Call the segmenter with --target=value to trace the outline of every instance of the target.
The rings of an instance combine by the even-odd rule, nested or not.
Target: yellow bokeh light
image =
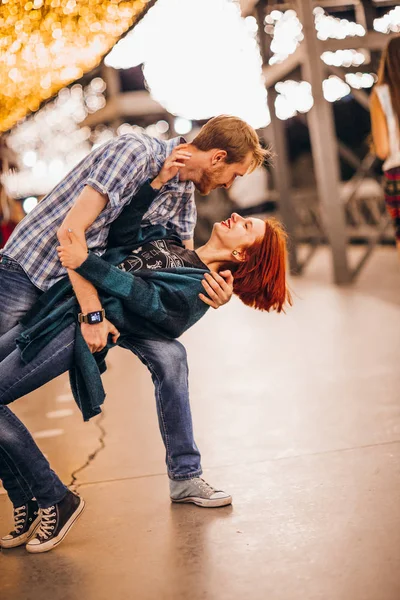
[[[133,25],[144,9],[149,0],[111,0],[29,0],[25,3],[18,0],[2,0],[0,7],[0,28],[2,32],[0,43],[0,132],[9,130],[14,124],[30,111],[37,110],[40,104],[99,63],[105,53],[109,51],[122,34]]]

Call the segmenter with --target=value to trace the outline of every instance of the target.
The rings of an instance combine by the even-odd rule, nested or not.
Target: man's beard
[[[218,187],[217,178],[218,174],[222,171],[224,167],[222,165],[213,171],[206,169],[203,172],[198,182],[194,182],[194,185],[201,195],[206,195],[210,193],[214,188]]]

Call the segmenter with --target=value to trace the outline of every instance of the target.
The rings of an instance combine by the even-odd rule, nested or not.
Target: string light
[[[93,142],[97,144],[107,140],[111,130],[103,126],[91,132],[90,127],[80,127],[88,112],[88,98],[104,99],[105,83],[102,79],[97,77],[84,88],[79,84],[60,90],[55,99],[47,104],[33,115],[15,126],[6,137],[7,144],[15,153],[20,160],[19,171],[4,174],[2,180],[10,196],[21,199],[32,194],[43,195],[58,183],[63,176],[85,156],[90,152]]]
[[[360,24],[343,19],[337,18],[326,14],[323,8],[317,7],[313,10],[315,21],[315,26],[318,39],[323,40],[327,40],[328,38],[341,39],[351,36],[356,36],[363,37],[366,33],[364,27]]]
[[[288,119],[294,116],[298,113],[307,113],[312,107],[314,103],[311,86],[308,82],[300,81],[287,80],[278,82],[274,87],[278,93],[275,102],[275,111],[278,118],[282,120]],[[355,83],[354,87],[368,87],[372,75],[359,73],[351,75],[362,76],[363,86],[360,78],[349,80],[347,84],[341,79],[333,75],[323,81],[323,93],[326,100],[330,102],[334,102],[339,100],[348,95],[351,91],[348,83]]]
[[[359,72],[355,73],[345,73],[345,79],[348,84],[355,89],[369,88],[372,87],[377,80],[376,74],[372,73],[364,73]]]
[[[278,118],[282,120],[285,120],[294,116],[298,113],[306,113],[312,108],[314,101],[313,101],[311,85],[308,82],[302,81],[287,80],[279,82],[275,85],[275,88],[278,93],[275,102],[275,111]]]
[[[323,91],[325,99],[330,102],[334,102],[350,94],[350,86],[340,78],[332,74],[329,78],[323,81]]]
[[[272,36],[271,47],[272,55],[268,63],[272,65],[281,62],[294,52],[300,43],[304,38],[302,31],[302,25],[295,11],[291,9],[283,12],[274,9],[265,19],[265,32]]]
[[[366,59],[364,52],[362,50],[348,49],[343,50],[331,51],[322,52],[321,59],[328,65],[340,67],[341,66],[346,67],[357,66],[357,67],[364,63]]]
[[[302,26],[295,11],[291,9],[284,12],[275,10],[266,16],[264,29],[266,33],[272,36],[271,49],[273,54],[269,60],[270,65],[283,62],[289,55],[293,54],[303,39]],[[327,15],[322,7],[316,7],[313,11],[317,36],[321,41],[330,38],[342,39],[352,36],[364,36],[366,32],[363,26],[357,23]],[[326,64],[338,66],[358,66],[365,61],[365,56],[361,51],[349,50],[341,50],[334,52],[324,52],[321,57]]]
[[[94,68],[122,34],[132,25],[143,10],[148,0],[89,0],[68,0],[67,2],[58,0],[36,0],[24,2],[17,0],[3,0],[0,9],[0,27],[2,34],[0,41],[0,80],[2,84],[0,91],[0,131],[6,131],[30,111],[36,111],[43,101],[51,97],[62,88]],[[88,110],[96,110],[101,107],[94,101],[89,101]]]
[[[391,10],[382,17],[375,19],[374,18],[373,27],[376,31],[387,34],[393,32],[400,32],[400,6],[396,6],[395,8]]]

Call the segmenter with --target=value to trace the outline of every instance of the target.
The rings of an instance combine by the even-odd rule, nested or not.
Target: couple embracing
[[[69,370],[72,392],[85,421],[100,413],[105,394],[101,380],[107,352],[117,345],[133,352],[149,368],[154,384],[159,426],[165,449],[171,501],[211,508],[231,504],[231,495],[211,486],[203,478],[199,451],[194,440],[188,389],[188,371],[185,347],[176,339],[205,314],[210,307],[217,308],[229,301],[233,292],[249,307],[280,312],[291,300],[286,281],[286,235],[277,221],[242,217],[234,212],[228,220],[214,224],[209,240],[195,251],[192,238],[196,219],[194,188],[204,195],[218,187],[230,188],[234,180],[262,165],[270,153],[261,147],[255,130],[237,117],[220,116],[210,120],[190,144],[180,137],[165,142],[139,133],[125,134],[92,151],[19,224],[0,254],[0,476],[14,509],[14,530],[0,539],[2,549],[25,545],[30,553],[46,552],[61,543],[86,505],[83,498],[63,485],[25,427],[7,405]]]

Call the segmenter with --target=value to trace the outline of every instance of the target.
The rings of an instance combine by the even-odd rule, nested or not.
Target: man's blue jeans
[[[53,478],[54,497],[46,499],[45,488],[42,497],[36,486],[35,496],[44,508],[59,501],[60,481],[54,480],[55,476],[44,457],[44,461],[30,461],[14,455],[13,449],[16,445],[23,449],[22,454],[36,456],[40,451],[23,425],[5,405],[37,388],[69,369],[71,365],[76,324],[68,327],[54,340],[28,365],[23,364],[14,343],[20,328],[14,324],[32,305],[41,293],[31,282],[16,262],[3,258],[0,264],[0,336],[0,390],[0,475],[14,505],[19,506],[32,497],[32,481],[41,482],[46,477]],[[178,341],[150,340],[121,336],[121,346],[134,352],[150,370],[155,386],[159,424],[166,451],[166,461],[169,477],[176,480],[193,478],[201,475],[200,454],[193,438],[192,422],[189,404],[186,355],[184,347]]]

